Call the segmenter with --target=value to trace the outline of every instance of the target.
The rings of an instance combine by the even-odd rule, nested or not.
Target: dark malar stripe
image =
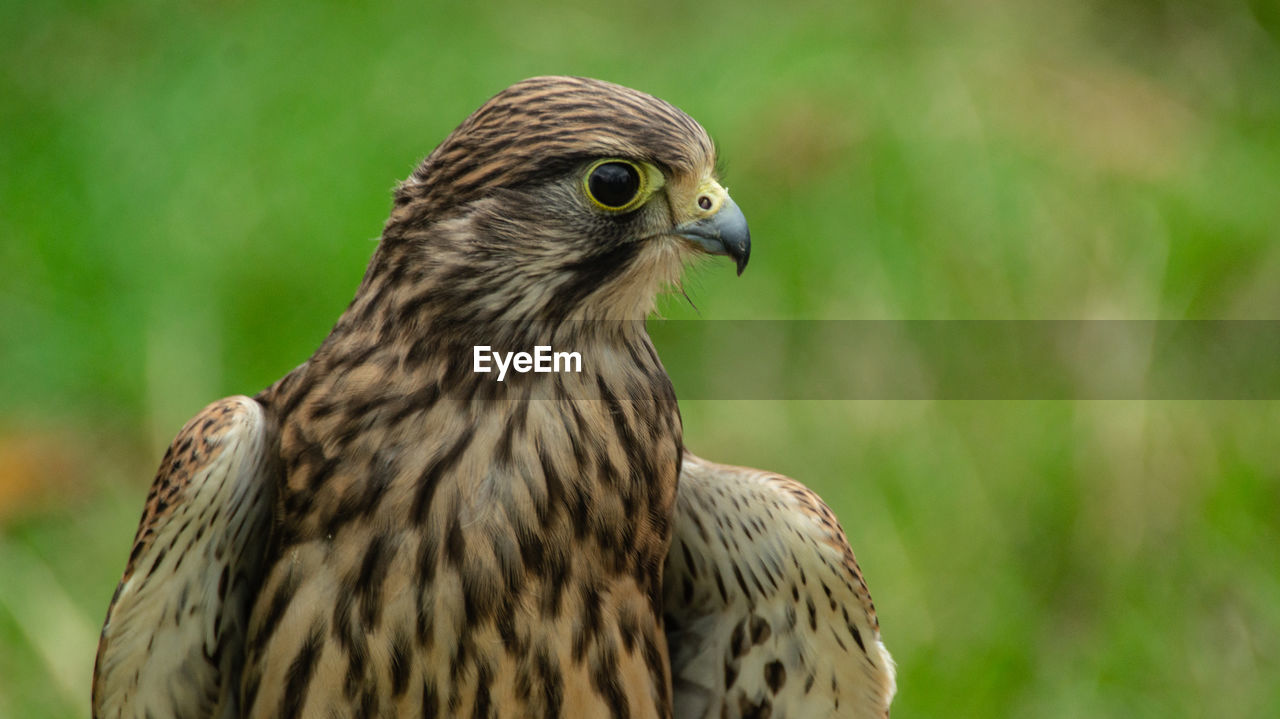
[[[627,272],[631,263],[635,261],[643,245],[639,242],[628,242],[594,254],[564,268],[569,278],[560,282],[554,295],[545,308],[543,320],[551,320],[555,318],[568,316],[586,297],[599,288],[608,284],[611,279]]]

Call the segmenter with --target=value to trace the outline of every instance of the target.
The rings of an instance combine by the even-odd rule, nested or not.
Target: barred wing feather
[[[686,452],[680,481],[674,535],[664,577],[665,610],[677,719],[712,717],[885,717],[895,690],[894,665],[881,640],[874,606],[851,548],[835,516],[816,494],[793,480],[769,472],[712,463]]]
[[[100,640],[93,682],[92,711],[96,719],[132,719],[136,717],[237,717],[237,695],[249,608],[259,579],[260,563],[270,526],[275,472],[267,449],[274,433],[261,405],[248,397],[237,396],[214,402],[186,424],[168,450],[152,486],[126,569],[110,606]]]

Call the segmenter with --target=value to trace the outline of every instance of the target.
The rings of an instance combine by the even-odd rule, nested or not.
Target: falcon
[[[893,674],[858,567],[829,511],[811,494],[779,477],[708,464],[685,453],[676,396],[642,324],[659,294],[697,254],[728,255],[742,272],[751,248],[745,217],[716,178],[714,145],[696,121],[663,100],[620,86],[584,78],[542,77],[519,82],[487,101],[440,144],[396,190],[390,217],[354,299],[311,359],[256,396],[219,399],[185,424],[162,461],[103,629],[93,678],[94,717],[568,717],[769,716],[887,711]],[[580,354],[578,371],[528,372],[528,352],[542,347]],[[517,370],[501,380],[472,363],[482,346]]]

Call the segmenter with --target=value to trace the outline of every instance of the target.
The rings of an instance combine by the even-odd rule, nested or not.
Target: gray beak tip
[[[748,263],[750,254],[750,248],[749,239],[740,253],[732,254],[736,264],[737,276],[741,276]]]

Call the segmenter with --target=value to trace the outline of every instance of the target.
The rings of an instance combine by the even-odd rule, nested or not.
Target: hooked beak
[[[725,194],[722,205],[715,214],[676,227],[674,233],[693,242],[709,254],[729,256],[735,261],[739,277],[748,263],[750,252],[750,234],[745,216],[733,200]]]

